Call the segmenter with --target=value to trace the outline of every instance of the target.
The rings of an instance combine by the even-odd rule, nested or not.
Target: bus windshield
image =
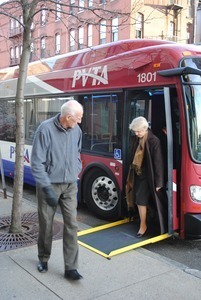
[[[183,80],[184,90],[186,101],[186,108],[188,123],[187,121],[188,127],[189,139],[191,151],[194,160],[201,163],[201,121],[200,123],[201,117],[201,75],[195,75],[189,74],[183,76]],[[182,61],[182,67],[188,66],[196,69],[201,70],[201,58],[188,58]]]

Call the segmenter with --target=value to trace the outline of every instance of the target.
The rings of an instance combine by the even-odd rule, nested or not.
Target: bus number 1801
[[[154,81],[152,82],[156,81],[156,72],[150,72],[146,73],[141,73],[137,75],[138,81],[138,83],[144,83]]]

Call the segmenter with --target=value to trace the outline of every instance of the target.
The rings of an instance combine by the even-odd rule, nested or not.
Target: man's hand
[[[43,190],[45,199],[48,205],[53,206],[51,207],[57,206],[58,202],[58,198],[56,194],[51,185],[50,186],[44,187],[41,189]]]

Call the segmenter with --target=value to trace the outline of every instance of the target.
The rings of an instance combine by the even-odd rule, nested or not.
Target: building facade
[[[196,12],[197,13],[196,18],[195,34],[195,43],[201,45],[201,0],[199,0],[198,3],[197,9]]]
[[[139,38],[156,39],[163,39],[175,41],[179,43],[194,43],[194,29],[195,7],[191,5],[197,0],[167,1],[163,0],[123,0],[72,0],[66,1],[69,3],[65,8],[65,14],[62,13],[63,10],[62,3],[67,3],[63,0],[59,0],[54,5],[52,13],[44,0],[44,5],[39,7],[40,12],[34,17],[32,25],[32,37],[30,61],[35,61],[41,59],[74,51],[85,48],[118,40]],[[21,10],[13,10],[14,19],[0,14],[0,69],[20,64],[20,56],[22,52],[23,22]]]

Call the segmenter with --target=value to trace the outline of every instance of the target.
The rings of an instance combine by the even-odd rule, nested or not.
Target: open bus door
[[[176,182],[174,182],[176,179],[176,170],[173,170],[173,140],[172,119],[171,108],[170,93],[170,89],[166,87],[164,89],[164,96],[165,114],[166,122],[167,142],[167,158],[164,159],[167,159],[167,179],[168,177],[167,186],[168,207],[168,233],[170,236],[173,232],[173,207],[175,208],[176,202]],[[173,189],[174,191],[174,197],[173,194]],[[173,201],[174,201],[174,205],[173,206]],[[173,186],[174,183],[174,188]]]

